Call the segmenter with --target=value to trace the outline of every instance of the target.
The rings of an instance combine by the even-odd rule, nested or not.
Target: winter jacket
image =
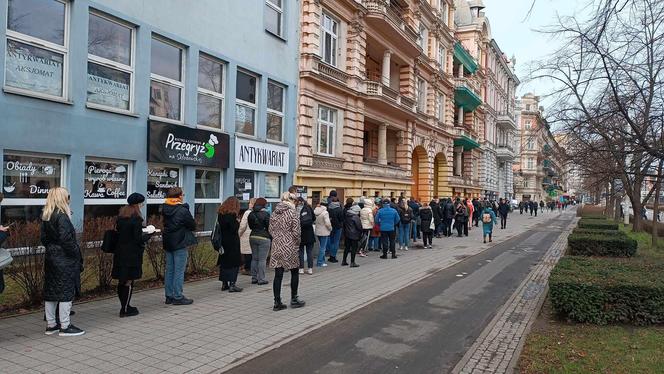
[[[473,217],[474,213],[474,208],[473,204],[469,201],[466,202],[467,210],[467,216],[469,217]]]
[[[332,227],[328,211],[327,212],[327,207],[323,206],[315,207],[314,214],[316,218],[315,221],[315,227],[314,231],[315,235],[323,237],[328,236],[331,234]]]
[[[249,238],[251,235],[251,231],[248,226],[248,217],[252,210],[247,209],[243,214],[240,222],[238,234],[240,238],[241,247],[240,245],[241,254],[252,254],[251,248],[249,242]]]
[[[455,210],[454,204],[449,200],[444,204],[443,211],[443,219],[451,221],[454,217],[456,213]]]
[[[380,227],[380,232],[387,232],[394,231],[396,226],[399,224],[400,220],[398,212],[389,205],[385,204],[377,213],[375,217],[375,221]]]
[[[362,233],[362,226],[359,214],[360,214],[360,210],[358,206],[353,206],[347,210],[344,222],[344,235],[347,240],[360,240]]]
[[[441,213],[439,209],[439,203],[434,200],[432,200],[429,205],[432,212],[433,218],[436,223],[439,223],[442,219]]]
[[[413,218],[413,212],[411,208],[407,206],[406,207],[406,208],[399,207],[398,212],[399,212],[400,222],[406,225],[410,224]]]
[[[421,223],[420,228],[421,228],[421,232],[426,233],[433,231],[430,227],[433,219],[433,213],[430,207],[428,206],[422,206],[419,211]]]
[[[454,218],[456,222],[463,223],[467,222],[468,221],[467,208],[462,202],[457,205]]]
[[[333,202],[328,205],[328,211],[333,229],[340,229],[343,227],[344,217],[344,213],[340,203],[338,202]]]
[[[217,263],[222,269],[229,269],[241,266],[241,256],[239,230],[240,225],[235,214],[218,214],[218,220],[221,231],[223,254],[219,255]]]
[[[80,295],[81,285],[80,275],[83,270],[83,257],[76,237],[76,233],[69,217],[61,211],[56,211],[52,215],[50,220],[42,222],[41,231],[41,241],[45,248],[44,269],[44,288],[43,297],[45,301],[58,302],[72,302],[76,296]]]
[[[508,214],[510,210],[510,207],[508,203],[502,203],[504,204],[499,204],[499,208],[498,209],[501,216],[507,217]]]
[[[315,240],[314,226],[315,218],[314,212],[310,205],[304,205],[300,211],[301,235],[301,245],[314,244]],[[310,220],[311,224],[302,224],[302,222],[306,221],[305,216],[308,215],[312,218]]]
[[[172,205],[164,204],[162,210],[164,221],[164,227],[162,237],[164,251],[173,251],[184,248],[198,243],[193,233],[196,229],[196,223],[189,210],[189,205],[185,204]]]
[[[482,214],[481,218],[483,225],[483,231],[484,235],[487,235],[492,233],[494,224],[497,224],[496,216],[491,208],[488,207],[483,210],[481,214]],[[491,222],[484,222],[483,218],[484,214],[489,214],[491,217]]]
[[[415,219],[419,218],[419,212],[420,206],[417,202],[413,200],[409,200],[407,203],[407,206],[411,208],[413,214],[413,218]]]
[[[373,229],[374,225],[374,213],[373,215],[374,206],[373,202],[369,200],[365,200],[364,204],[364,208],[361,209],[360,214],[360,218],[363,230],[368,230]]]
[[[270,219],[269,230],[272,240],[270,263],[270,267],[275,268],[283,268],[287,270],[294,269],[299,267],[299,252],[300,236],[301,236],[299,218],[296,213],[295,207],[292,203],[284,202],[280,202],[276,207],[273,212]]]
[[[247,218],[249,228],[251,229],[250,237],[258,237],[270,239],[271,238],[269,232],[268,233],[270,219],[270,215],[267,211],[264,206],[260,205],[254,205],[253,209]]]
[[[112,279],[131,280],[141,279],[142,275],[143,254],[145,248],[145,244],[149,239],[151,235],[143,233],[143,220],[139,215],[126,218],[118,218],[116,222],[116,230],[118,234],[118,242],[113,256]]]

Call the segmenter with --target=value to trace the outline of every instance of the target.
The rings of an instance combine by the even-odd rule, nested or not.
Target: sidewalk
[[[75,305],[74,323],[88,332],[85,336],[69,338],[43,335],[45,326],[40,313],[0,320],[0,356],[3,373],[72,373],[94,373],[105,372],[120,373],[199,372],[203,373],[220,372],[350,313],[376,300],[489,248],[489,244],[482,244],[482,227],[471,230],[468,238],[434,239],[434,249],[414,249],[398,252],[399,258],[395,260],[380,260],[376,251],[366,258],[357,258],[361,268],[350,269],[333,264],[323,270],[316,269],[313,276],[301,275],[300,295],[307,303],[306,308],[272,312],[272,291],[270,285],[260,287],[249,285],[249,277],[241,276],[239,284],[245,291],[237,294],[221,293],[219,281],[209,280],[185,285],[185,294],[196,301],[192,306],[168,306],[163,304],[163,290],[150,290],[135,294],[133,302],[142,312],[138,317],[119,319],[116,298]],[[507,230],[494,229],[494,244],[504,241],[556,216],[557,212],[541,214],[537,218],[517,213],[510,215]],[[287,297],[289,276],[287,274],[282,294]]]

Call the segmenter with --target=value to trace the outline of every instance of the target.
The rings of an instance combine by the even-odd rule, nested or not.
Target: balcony
[[[515,156],[514,150],[513,150],[512,146],[505,144],[498,144],[496,151],[497,153],[497,157],[499,161],[509,161],[514,160]]]
[[[496,123],[498,127],[508,131],[515,130],[517,129],[516,123],[514,118],[511,114],[505,113],[499,113],[497,117]]]
[[[358,171],[364,175],[372,175],[376,176],[392,178],[397,179],[404,179],[408,178],[408,174],[406,170],[395,165],[384,165],[368,161],[358,165]]]
[[[458,62],[463,65],[464,69],[470,74],[474,74],[478,67],[477,63],[472,56],[461,44],[462,43],[457,42],[454,46],[453,57]]]
[[[420,54],[420,49],[417,44],[418,34],[411,26],[406,23],[402,17],[394,8],[390,6],[390,2],[385,0],[362,0],[362,4],[367,10],[366,21],[369,26],[374,28],[386,36],[388,40],[393,40],[396,45],[403,46],[404,51],[410,56],[415,57]]]
[[[415,111],[415,101],[407,97],[401,95],[393,89],[384,85],[380,82],[369,80],[365,80],[365,94],[371,99],[377,99],[384,103],[388,104],[392,106],[397,106],[409,112],[414,113]]]
[[[454,145],[455,147],[459,146],[463,147],[464,151],[472,150],[472,149],[481,147],[476,138],[472,136],[472,134],[464,128],[458,127],[453,128],[454,138]]]
[[[335,67],[325,63],[321,61],[318,61],[315,66],[318,74],[323,78],[327,80],[347,86],[348,84],[349,74]]]
[[[479,186],[479,182],[478,180],[474,180],[469,177],[457,176],[450,176],[449,183],[450,187],[461,188],[478,188]]]
[[[455,104],[462,107],[466,112],[473,112],[476,108],[482,104],[482,99],[478,96],[467,78],[455,78]]]

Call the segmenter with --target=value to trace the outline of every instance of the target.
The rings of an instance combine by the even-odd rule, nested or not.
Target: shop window
[[[339,22],[328,14],[323,11],[321,22],[321,56],[323,61],[328,64],[333,66],[337,66],[338,40]]]
[[[235,124],[236,132],[239,133],[254,136],[255,134],[255,130],[257,94],[257,77],[248,73],[242,71],[238,71],[236,81],[236,109]]]
[[[221,183],[221,172],[217,170],[200,169],[196,169],[195,174],[195,199],[213,199],[217,200],[220,199]]]
[[[218,210],[220,203],[195,203],[194,208],[194,218],[197,226],[196,230],[200,232],[208,231],[212,231],[218,215]]]
[[[65,26],[68,22],[68,2],[56,0],[8,0],[8,7],[6,37],[5,79],[4,84],[6,89],[41,97],[58,99],[62,100],[67,98],[68,31]]]
[[[319,154],[330,156],[334,156],[336,131],[337,111],[334,109],[320,105],[318,109],[318,124],[317,149]]]
[[[172,122],[181,122],[182,105],[184,94],[184,81],[183,76],[184,58],[183,49],[174,43],[157,36],[153,35],[151,46],[151,75],[150,98],[150,116],[168,120]]]
[[[279,199],[281,195],[282,191],[282,176],[278,174],[266,174],[265,177],[264,197],[267,199]]]
[[[268,84],[267,111],[267,139],[282,142],[283,138],[284,104],[284,87],[271,81]]]
[[[256,197],[255,192],[255,176],[254,172],[248,171],[236,170],[234,178],[234,195],[241,201],[241,205],[242,209],[246,209],[249,201],[251,197]]]
[[[201,54],[199,58],[198,85],[197,122],[199,126],[203,126],[221,130],[223,127],[223,113],[225,94],[224,88],[225,80],[225,68],[223,63],[206,55]]]
[[[149,163],[148,165],[147,194],[146,198],[149,203],[157,203],[161,204],[166,197],[166,194],[169,189],[173,187],[177,187],[181,186],[181,171],[179,167],[153,164]]]
[[[278,36],[282,36],[283,14],[283,7],[282,0],[266,0],[265,5],[265,16],[264,14],[265,29],[270,32]]]
[[[107,107],[123,111],[131,111],[133,103],[133,81],[134,63],[132,53],[133,49],[134,29],[130,26],[103,15],[91,12],[89,16],[88,50],[87,102],[93,106]]]
[[[126,200],[129,194],[129,190],[131,171],[131,165],[126,162],[121,162],[89,159],[85,161],[84,184],[84,218],[112,217],[116,216],[121,206],[126,205]]]

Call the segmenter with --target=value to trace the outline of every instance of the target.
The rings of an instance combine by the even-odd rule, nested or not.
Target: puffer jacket
[[[69,217],[61,211],[53,212],[50,220],[42,222],[41,231],[41,241],[45,248],[44,271],[44,292],[43,297],[45,301],[58,302],[72,302],[76,296],[80,295],[81,285],[80,275],[83,270],[83,257],[76,237],[76,233]]]
[[[362,226],[363,230],[368,230],[373,229],[374,225],[374,216],[373,212],[374,208],[374,203],[370,200],[366,199],[364,202],[364,206],[360,212],[360,219]]]
[[[315,221],[315,228],[314,232],[316,236],[319,236],[323,237],[331,235],[332,226],[327,208],[324,206],[319,206],[314,209],[314,214],[316,218]]]
[[[241,254],[252,254],[249,242],[249,238],[251,235],[251,231],[248,226],[248,217],[251,212],[248,208],[243,214],[240,223],[238,234],[239,234],[241,246],[240,245]]]
[[[343,227],[344,217],[344,210],[339,202],[333,202],[329,204],[328,211],[333,229],[340,229]]]
[[[247,218],[249,228],[252,230],[250,236],[256,237],[260,237],[269,239],[271,238],[269,232],[270,215],[267,211],[263,205],[255,205]]]
[[[359,215],[360,213],[360,208],[357,206],[353,206],[346,211],[344,223],[344,235],[347,240],[360,240],[362,233],[362,226]]]
[[[430,207],[428,206],[424,206],[419,209],[420,219],[421,219],[421,223],[420,227],[422,232],[427,233],[432,231],[433,230],[429,227],[431,226],[431,222],[433,219],[433,213]]]
[[[394,231],[396,226],[399,224],[400,220],[398,212],[388,204],[384,204],[382,208],[378,211],[375,217],[375,221],[380,225],[380,232],[387,232]]]
[[[164,204],[162,209],[162,213],[164,217],[164,227],[162,237],[163,247],[165,251],[173,251],[193,245],[197,243],[196,237],[192,234],[196,229],[196,223],[189,210],[189,205],[185,204],[172,205]]]
[[[296,213],[294,204],[286,202],[280,202],[276,207],[270,219],[269,232],[272,237],[272,242],[270,262],[270,267],[275,268],[294,269],[299,267],[299,256],[298,252],[299,248],[301,232],[299,218]]]

